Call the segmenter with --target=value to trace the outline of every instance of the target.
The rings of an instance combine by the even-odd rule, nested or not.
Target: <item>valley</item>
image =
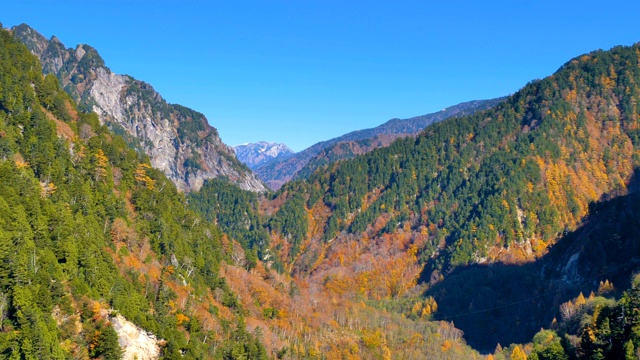
[[[436,113],[388,123],[319,143],[297,154],[281,144],[262,143],[244,148],[226,146],[201,112],[165,102],[150,84],[109,71],[95,49],[85,44],[69,50],[55,37],[48,40],[25,24],[0,32],[0,357],[32,359],[98,358],[179,359],[567,359],[634,358],[640,346],[640,282],[638,278],[640,219],[638,180],[640,161],[640,45],[620,46],[576,56],[546,78],[532,81],[508,97],[459,104]]]

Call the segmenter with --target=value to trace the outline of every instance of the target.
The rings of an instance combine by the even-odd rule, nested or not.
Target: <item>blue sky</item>
[[[621,0],[611,4],[600,1],[336,1],[331,0],[245,1],[35,1],[21,0],[4,3],[0,21],[6,27],[26,22],[47,37],[55,35],[69,47],[84,43],[94,46],[114,72],[128,74],[151,84],[168,102],[181,104],[202,112],[219,131],[224,142],[231,145],[262,140],[285,143],[297,152],[315,143],[355,130],[376,126],[394,117],[404,118],[430,113],[463,101],[492,98],[515,92],[531,80],[549,75],[571,58],[586,52],[640,42],[640,1]]]

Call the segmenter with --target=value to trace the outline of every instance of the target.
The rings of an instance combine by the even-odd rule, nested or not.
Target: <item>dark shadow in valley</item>
[[[467,342],[473,347],[483,352],[492,352],[498,343],[505,345],[529,342],[542,327],[549,328],[554,318],[560,320],[559,305],[574,298],[582,291],[586,297],[592,291],[596,292],[600,282],[608,278],[619,290],[629,288],[631,277],[640,264],[640,199],[638,179],[640,171],[636,170],[628,187],[630,194],[614,197],[610,194],[603,197],[601,201],[590,205],[590,212],[580,228],[563,236],[546,255],[534,262],[521,265],[475,265],[458,268],[425,293],[434,297],[439,305],[435,320],[453,321],[456,327],[464,331]]]

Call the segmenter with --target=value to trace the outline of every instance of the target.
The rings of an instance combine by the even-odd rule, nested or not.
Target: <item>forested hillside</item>
[[[38,61],[6,31],[0,31],[0,255],[3,264],[0,276],[0,297],[2,324],[0,335],[0,353],[10,358],[93,358],[118,359],[121,351],[109,319],[116,311],[158,337],[165,358],[199,358],[228,353],[239,343],[257,355],[266,356],[264,348],[241,324],[241,313],[216,314],[214,304],[207,300],[215,290],[222,293],[226,305],[233,310],[234,295],[220,274],[220,264],[228,257],[222,233],[218,228],[202,221],[184,206],[184,199],[169,180],[105,127],[100,125],[95,114],[80,112],[53,75],[43,76]],[[226,323],[225,330],[213,332],[215,323]],[[212,304],[200,309],[197,304]]]
[[[392,119],[383,124],[373,128],[353,131],[338,137],[317,143],[291,156],[271,160],[253,168],[257,175],[273,189],[277,190],[285,183],[293,179],[304,179],[323,165],[340,160],[352,158],[356,155],[368,152],[376,148],[387,146],[395,139],[416,135],[429,125],[453,117],[458,117],[471,114],[477,111],[484,110],[498,104],[503,98],[471,101],[451,106],[438,112],[406,119]]]
[[[236,159],[233,149],[222,142],[216,129],[212,127],[202,113],[180,105],[167,103],[151,85],[127,75],[114,74],[107,66],[97,49],[82,43],[73,48],[67,48],[55,35],[49,40],[25,23],[11,28],[13,36],[28,47],[41,61],[44,73],[56,75],[66,92],[75,100],[82,111],[98,113],[99,120],[140,152],[149,156],[151,165],[165,173],[181,191],[198,190],[206,179],[225,177],[242,188],[260,192],[266,189],[247,167]]]
[[[558,330],[557,323],[574,317],[580,306],[575,306],[575,299],[581,292],[586,299],[592,292],[598,296],[612,297],[631,287],[640,259],[640,194],[635,192],[629,195],[620,196],[608,201],[593,203],[589,215],[578,229],[565,235],[542,257],[534,262],[516,265],[495,264],[491,266],[479,265],[458,268],[426,292],[440,304],[438,313],[434,318],[452,321],[465,332],[465,336],[473,347],[491,352],[497,344],[526,343],[542,327]],[[577,336],[586,324],[574,323],[570,329],[559,330]],[[566,350],[575,351],[579,344],[575,341]]]
[[[0,42],[0,357],[34,359],[90,358],[117,359],[127,352],[118,323],[125,317],[147,334],[162,358],[285,359],[440,359],[485,357],[467,346],[464,339],[496,359],[632,358],[640,347],[636,266],[640,260],[637,234],[640,227],[636,178],[639,156],[640,45],[590,53],[569,61],[550,77],[532,82],[494,108],[432,125],[415,138],[401,139],[384,148],[323,167],[304,180],[290,183],[274,194],[260,195],[242,190],[221,179],[206,181],[201,190],[185,197],[163,173],[104,126],[94,113],[81,111],[52,74],[44,77],[38,59],[3,29]]]
[[[407,138],[349,161],[337,163],[314,173],[308,180],[289,184],[280,191],[276,201],[299,204],[297,198],[303,193],[306,202],[296,207],[299,213],[316,212],[328,214],[314,243],[323,248],[331,240],[345,236],[366,237],[392,236],[410,232],[419,246],[421,261],[429,266],[425,274],[428,280],[430,272],[445,273],[459,265],[500,261],[511,263],[532,259],[542,254],[566,230],[574,229],[588,212],[588,204],[603,197],[626,193],[629,178],[638,162],[638,141],[639,47],[633,46],[591,53],[572,60],[550,77],[531,83],[496,107],[467,117],[447,120],[430,126],[417,139]],[[288,234],[295,236],[302,231],[294,228]]]
[[[545,269],[525,265],[547,254],[564,236],[585,225],[586,216],[602,202],[629,193],[631,179],[640,159],[639,146],[640,45],[589,53],[568,61],[554,75],[532,82],[494,108],[468,116],[447,120],[430,126],[416,138],[407,138],[347,161],[330,164],[310,175],[307,180],[289,183],[260,207],[264,226],[270,233],[268,254],[277,256],[290,273],[351,299],[363,298],[383,307],[419,317],[423,314],[456,322],[474,339],[471,343],[485,350],[501,341],[522,341],[557,316],[559,307],[575,289],[598,288],[598,281],[605,280],[594,275],[591,283],[584,285],[584,277],[558,275],[562,280],[538,276],[549,268],[570,269],[597,254],[614,254],[591,242],[586,252],[575,250],[562,256],[548,258]],[[621,289],[627,288],[639,254],[630,246],[638,237],[632,233],[626,241],[607,243],[630,256],[622,260],[613,256],[583,265],[591,269],[605,269],[620,260],[623,272],[615,275]],[[457,321],[455,315],[522,301],[516,294],[527,294],[524,299],[558,291],[557,285],[564,289],[552,300],[528,301],[515,312],[482,312],[492,326],[482,327],[476,317]],[[480,271],[460,276],[467,269],[483,269],[498,262],[507,267],[493,269],[494,277]],[[475,302],[456,297],[456,292],[474,295]]]
[[[162,172],[150,166],[149,159],[138,154],[121,138],[100,124],[96,114],[81,112],[53,75],[43,76],[39,61],[5,30],[0,32],[0,358],[49,359],[84,358],[118,359],[122,356],[153,359],[255,359],[278,358],[295,359],[388,358],[393,354],[410,359],[479,357],[478,353],[466,346],[460,332],[447,322],[415,321],[319,287],[305,279],[296,279],[268,268],[258,257],[269,259],[268,242],[263,243],[265,228],[242,227],[239,223],[217,221],[219,226],[203,219],[187,208],[186,198]],[[221,181],[213,181],[222,191],[216,201],[225,206],[219,209],[226,219],[234,219],[258,203],[255,195]],[[150,343],[150,352],[142,354],[127,346],[137,341],[121,330],[124,318],[132,322]],[[289,228],[287,206],[270,224],[277,229]],[[238,208],[226,207],[235,202]]]

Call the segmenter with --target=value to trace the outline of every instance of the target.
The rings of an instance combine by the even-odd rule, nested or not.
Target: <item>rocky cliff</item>
[[[236,159],[233,149],[222,142],[215,128],[211,127],[203,114],[176,104],[169,104],[150,85],[127,75],[114,74],[105,65],[103,60],[95,49],[88,45],[81,44],[72,49],[67,47],[55,36],[49,40],[27,25],[23,24],[12,28],[13,36],[26,45],[42,62],[44,72],[54,74],[59,78],[65,90],[77,100],[82,111],[95,111],[102,122],[117,134],[125,137],[132,147],[147,154],[153,166],[161,170],[183,191],[198,190],[206,179],[225,177],[245,190],[266,191],[263,183],[255,177],[247,167]]]
[[[238,159],[252,169],[253,169],[269,161],[276,159],[280,160],[288,157],[294,153],[289,147],[284,144],[272,143],[261,141],[261,142],[238,145],[233,147],[234,150]]]

